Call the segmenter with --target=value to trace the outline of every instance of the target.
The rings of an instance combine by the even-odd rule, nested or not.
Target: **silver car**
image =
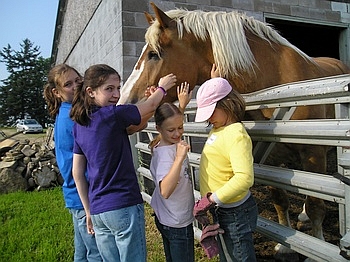
[[[43,131],[43,127],[34,119],[21,119],[23,120],[19,120],[16,126],[17,132],[30,133],[42,133]]]

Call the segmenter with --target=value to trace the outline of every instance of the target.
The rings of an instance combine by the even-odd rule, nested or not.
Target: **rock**
[[[12,192],[20,190],[24,191],[27,190],[41,190],[63,184],[63,179],[58,168],[53,148],[43,143],[36,142],[32,143],[27,139],[13,143],[13,147],[6,151],[5,155],[1,157],[0,166],[1,177],[0,178],[0,194]]]
[[[22,191],[26,191],[28,187],[27,180],[13,170],[9,168],[5,168],[1,170],[0,175],[0,194],[5,194],[13,192]]]
[[[48,166],[43,166],[42,168],[38,168],[33,170],[32,175],[36,184],[40,186],[39,187],[47,188],[52,187],[55,183],[57,179],[57,175],[55,171]]]
[[[32,149],[29,145],[25,145],[22,149],[21,151],[25,156],[29,157],[35,154],[37,151]]]
[[[6,168],[16,168],[17,164],[17,161],[13,160],[14,161],[1,161],[0,164],[0,170]]]

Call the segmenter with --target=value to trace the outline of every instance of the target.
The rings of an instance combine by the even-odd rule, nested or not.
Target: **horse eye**
[[[160,58],[156,52],[152,51],[151,50],[148,54],[148,59],[150,60],[154,59],[155,60],[160,60]]]

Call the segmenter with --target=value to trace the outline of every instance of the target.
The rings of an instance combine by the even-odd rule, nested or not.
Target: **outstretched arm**
[[[167,92],[170,88],[174,86],[177,80],[176,76],[174,74],[170,74],[164,77],[163,77],[159,80],[158,87],[154,93],[150,95],[148,99],[147,100],[135,105],[137,106],[143,121],[146,118],[147,121],[149,118],[149,114],[151,113],[153,114],[165,95],[164,91]]]
[[[177,80],[176,76],[174,74],[170,74],[159,79],[158,88],[150,87],[149,92],[146,90],[145,96],[150,96],[144,101],[135,105],[137,106],[141,116],[141,120],[140,124],[136,126],[134,125],[128,127],[126,132],[130,135],[143,129],[147,126],[147,123],[162,100],[165,95],[164,91],[167,92],[170,88],[174,86]]]
[[[149,119],[152,117],[153,113],[154,112],[150,113],[141,119],[141,123],[138,125],[132,125],[127,128],[127,131],[128,135],[131,135],[142,130],[147,127],[148,118]],[[145,92],[145,98],[143,99],[147,99],[158,89],[154,86],[150,86],[152,87],[147,87],[146,91]]]

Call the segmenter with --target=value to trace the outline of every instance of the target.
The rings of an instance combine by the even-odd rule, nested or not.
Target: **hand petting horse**
[[[212,12],[177,10],[163,12],[155,4],[151,3],[155,13],[155,18],[146,12],[146,17],[150,25],[145,35],[146,43],[141,55],[132,72],[122,89],[121,103],[135,103],[143,97],[147,86],[155,85],[159,80],[161,76],[173,73],[177,76],[178,84],[187,81],[192,88],[210,78],[210,72],[213,64],[217,64],[217,69],[222,77],[228,79],[232,86],[242,94],[248,93],[281,84],[316,78],[350,73],[349,68],[339,60],[325,57],[311,58],[289,42],[268,25],[238,12]],[[303,170],[326,174],[327,148],[322,146],[304,145],[282,145],[288,148],[278,152],[280,146],[275,146],[273,165],[285,165],[285,159],[281,159],[281,151],[299,157]],[[325,206],[323,200],[309,196],[305,202],[306,212],[312,223],[312,231],[314,236],[323,239],[322,223],[325,216]],[[334,106],[301,106],[295,110],[291,119],[303,119],[334,118]],[[289,204],[285,190],[271,188],[272,196],[280,223],[290,227],[288,213]],[[247,112],[252,120],[271,119],[273,110],[262,110],[257,112]],[[163,101],[175,101],[177,97],[176,88],[170,90]]]

